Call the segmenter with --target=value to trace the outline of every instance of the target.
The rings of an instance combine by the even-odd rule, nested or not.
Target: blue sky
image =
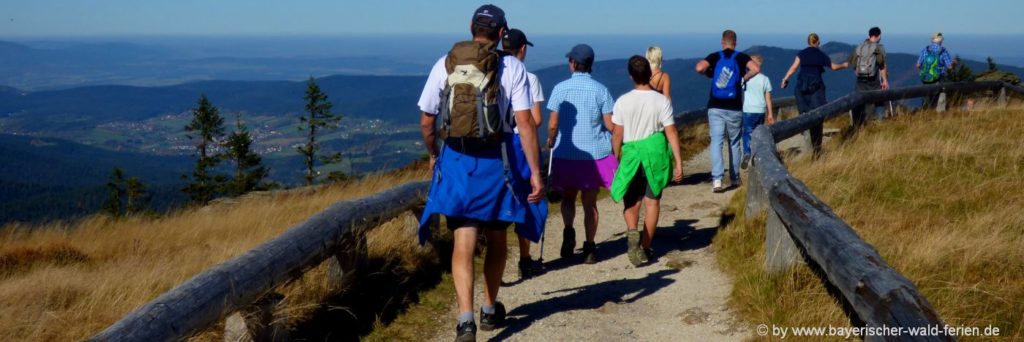
[[[800,33],[812,31],[827,33],[859,33],[874,25],[881,26],[885,32],[906,34],[938,31],[963,34],[1024,34],[1024,25],[1019,24],[1024,0],[998,0],[973,3],[965,0],[815,1],[783,1],[749,0],[721,1],[730,5],[712,5],[712,1],[619,1],[607,0],[578,1],[521,0],[494,2],[506,10],[511,24],[535,34],[651,34],[713,32],[729,27],[741,33]],[[0,4],[0,36],[14,37],[45,36],[230,35],[266,36],[271,35],[412,34],[465,33],[472,10],[483,2],[456,0],[450,1],[278,0],[4,0]]]

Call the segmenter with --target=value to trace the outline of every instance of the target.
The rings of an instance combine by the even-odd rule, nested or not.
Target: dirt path
[[[582,264],[579,252],[582,242],[577,242],[577,254],[568,260],[558,256],[563,224],[560,214],[549,217],[544,256],[547,273],[521,282],[517,273],[518,248],[510,248],[508,262],[499,298],[508,308],[508,322],[504,328],[489,332],[478,331],[478,340],[555,341],[678,341],[682,340],[723,341],[741,340],[751,335],[749,329],[730,314],[726,305],[732,281],[716,267],[711,242],[718,229],[721,213],[734,191],[718,194],[711,193],[708,156],[706,152],[695,157],[684,166],[684,184],[668,188],[663,196],[661,217],[653,246],[657,261],[638,268],[630,264],[625,254],[626,247],[621,205],[606,199],[599,202],[600,222],[596,239],[599,262],[592,265]],[[454,322],[452,327],[433,340],[448,341],[454,340]],[[582,239],[582,211],[577,208],[577,236]],[[539,245],[531,249],[535,259],[539,254]],[[481,298],[478,278],[477,304]]]

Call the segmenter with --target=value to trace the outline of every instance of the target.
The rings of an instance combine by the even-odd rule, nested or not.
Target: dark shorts
[[[640,165],[637,170],[635,175],[625,193],[623,197],[623,203],[626,208],[632,207],[644,197],[657,200],[661,198],[661,194],[655,196],[646,177],[644,169],[642,165]]]
[[[511,224],[511,222],[501,221],[481,221],[476,219],[459,217],[446,217],[447,225],[449,229],[453,231],[459,228],[473,226],[485,230],[506,230]]]

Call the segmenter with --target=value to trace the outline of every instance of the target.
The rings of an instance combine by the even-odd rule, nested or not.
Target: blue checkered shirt
[[[952,59],[949,55],[948,50],[944,50],[942,46],[938,44],[933,43],[921,50],[917,64],[923,66],[924,61],[929,51],[934,52],[941,52],[939,55],[939,67],[943,76],[947,73],[949,66],[953,64]]]
[[[606,157],[611,154],[611,134],[604,126],[604,115],[613,113],[614,100],[606,87],[592,78],[590,74],[576,72],[568,79],[556,85],[553,89],[547,105],[547,109],[558,114],[558,137],[555,148],[554,157],[562,159],[577,160],[598,160]]]

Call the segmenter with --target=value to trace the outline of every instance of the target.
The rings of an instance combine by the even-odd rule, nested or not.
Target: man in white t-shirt
[[[627,226],[627,255],[631,263],[637,267],[648,262],[654,257],[650,247],[659,218],[661,193],[671,179],[675,181],[682,181],[682,164],[678,134],[675,127],[672,104],[669,99],[649,86],[652,73],[648,60],[640,56],[632,56],[628,62],[628,70],[636,88],[615,100],[611,121],[613,125],[612,147],[615,155],[620,161],[611,189],[611,196],[614,201],[624,203],[623,215]],[[643,233],[638,232],[640,203],[645,206],[645,219]]]
[[[528,210],[525,224],[516,224],[520,253],[518,264],[520,279],[527,279],[542,272],[542,266],[539,261],[533,260],[530,253],[530,245],[531,239],[535,242],[543,235],[547,213],[546,205],[534,207],[539,210]],[[513,56],[521,61],[525,61],[528,48],[534,46],[526,37],[524,32],[518,29],[512,28],[507,31],[502,38],[502,44],[504,52]],[[535,74],[527,72],[528,83],[532,105],[530,111],[535,124],[538,128],[542,122],[541,110],[544,99],[542,87]],[[517,126],[513,143],[514,165],[519,176],[525,179],[530,179],[530,172],[522,150],[521,137]]]
[[[503,122],[511,122],[513,117],[522,137],[523,149],[531,175],[528,184],[510,184],[510,178],[505,176],[505,166],[502,148],[508,144],[496,144],[456,138],[447,140],[442,149],[436,145],[435,125],[442,93],[447,83],[446,57],[440,58],[431,71],[418,102],[421,112],[421,131],[424,144],[429,154],[433,175],[419,229],[421,243],[430,236],[429,219],[434,214],[445,214],[449,228],[453,231],[452,272],[458,306],[457,341],[475,341],[476,327],[473,310],[473,261],[478,233],[486,234],[487,248],[484,264],[484,302],[481,307],[480,330],[491,330],[503,324],[506,314],[504,306],[496,300],[507,257],[506,229],[513,222],[525,222],[527,202],[538,203],[543,196],[543,185],[540,175],[536,125],[530,115],[531,104],[525,66],[513,56],[503,56],[498,64],[501,90],[498,102]],[[507,27],[503,10],[493,5],[483,5],[475,11],[470,24],[474,42],[495,46]],[[506,131],[503,142],[511,142],[512,125],[503,125]]]
[[[772,87],[770,79],[762,73],[753,77],[744,84],[742,133],[742,144],[743,156],[741,165],[742,170],[748,167],[751,156],[750,141],[751,134],[754,129],[764,123],[773,124],[775,120],[772,109],[772,100],[771,95]],[[764,61],[763,57],[759,54],[754,54],[750,56],[751,60],[761,66]]]

